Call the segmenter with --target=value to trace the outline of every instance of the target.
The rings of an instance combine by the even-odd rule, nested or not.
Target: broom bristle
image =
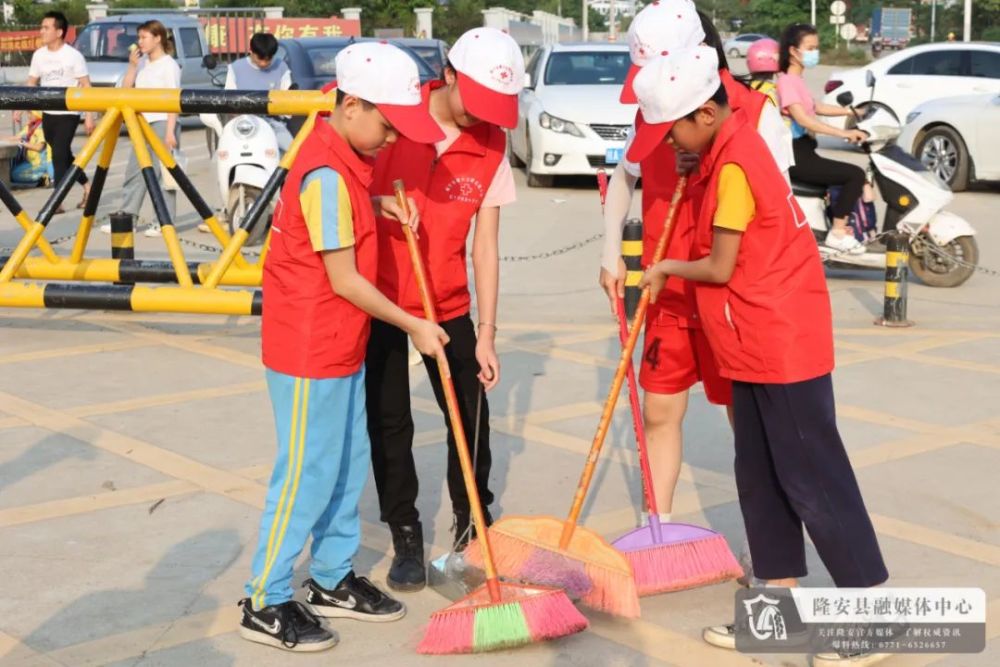
[[[641,614],[635,579],[631,574],[599,565],[562,551],[555,551],[491,529],[490,540],[494,547],[494,553],[497,570],[503,575],[532,583],[564,589],[572,597],[579,599],[581,603],[593,609],[628,618],[638,618]],[[469,562],[478,565],[477,552],[471,545],[466,550]]]
[[[502,584],[502,603],[483,603],[482,599],[489,599],[484,586],[446,609],[432,615],[430,625],[417,649],[420,654],[449,654],[481,652],[512,648],[540,641],[563,637],[584,630],[589,624],[561,590]]]
[[[639,595],[644,596],[696,587],[734,579],[743,573],[724,536],[715,535],[705,539],[659,545],[654,544],[642,549],[623,552],[632,566]]]

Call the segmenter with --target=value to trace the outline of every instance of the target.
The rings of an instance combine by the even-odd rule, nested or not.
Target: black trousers
[[[381,521],[392,524],[413,524],[420,519],[416,506],[419,484],[412,450],[414,431],[410,400],[407,335],[401,329],[373,319],[366,358],[366,381],[368,426],[371,443],[373,469],[380,505]],[[451,338],[446,350],[464,428],[472,455],[477,401],[482,390],[478,379],[479,367],[475,357],[476,335],[469,314],[439,324]],[[463,481],[455,441],[448,418],[444,393],[435,359],[424,356],[424,363],[438,403],[445,417],[448,433],[447,481],[453,512],[469,513],[470,505]],[[490,411],[483,392],[478,428],[479,434],[476,480],[484,510],[494,500],[488,486],[491,463],[488,420]]]
[[[795,164],[788,170],[791,180],[809,184],[825,186],[839,186],[842,190],[831,210],[833,217],[840,218],[848,216],[862,195],[865,182],[865,172],[859,167],[843,162],[822,157],[816,153],[817,143],[813,137],[806,135],[792,141]]]
[[[46,142],[51,147],[52,153],[53,173],[54,183],[58,184],[73,163],[72,142],[81,119],[80,114],[56,114],[42,113],[42,127]],[[82,185],[89,182],[82,169],[78,174],[76,181]]]
[[[807,573],[803,529],[804,524],[820,556],[838,587],[870,587],[884,582],[889,577],[857,482],[837,428],[831,376],[827,375],[794,384],[761,384],[733,382],[735,444],[735,473],[740,504],[745,523],[755,576],[762,579],[801,577]]]

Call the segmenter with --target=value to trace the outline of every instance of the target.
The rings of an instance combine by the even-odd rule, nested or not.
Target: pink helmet
[[[779,44],[775,40],[768,38],[763,38],[754,42],[749,48],[747,54],[747,66],[750,73],[758,73],[777,72],[779,68]]]

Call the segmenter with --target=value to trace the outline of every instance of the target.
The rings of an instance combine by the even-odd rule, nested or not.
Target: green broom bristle
[[[525,615],[520,605],[516,603],[487,606],[476,610],[474,624],[473,651],[478,652],[521,646],[532,642],[532,638]]]

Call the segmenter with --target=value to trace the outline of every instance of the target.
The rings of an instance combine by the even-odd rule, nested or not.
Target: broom
[[[533,582],[559,586],[579,595],[582,604],[623,617],[636,618],[640,613],[638,593],[632,567],[625,557],[594,532],[577,525],[583,506],[639,334],[639,327],[634,327],[626,341],[568,517],[564,521],[553,517],[506,517],[494,523],[489,532],[501,555],[497,562],[500,574]],[[664,228],[654,253],[654,263],[663,257],[680,201],[688,179],[682,175],[673,196]],[[650,296],[647,288],[642,294],[637,310],[637,319],[644,319]]]
[[[629,359],[627,371],[628,390],[648,516],[647,526],[630,531],[611,544],[622,552],[632,565],[639,595],[643,596],[689,588],[724,581],[740,575],[742,571],[723,536],[713,531],[697,526],[672,522],[664,525],[660,520],[655,495],[637,383],[632,360]],[[628,336],[628,301],[636,287],[626,287],[626,297],[617,301],[619,335],[622,346],[626,344]],[[608,184],[607,175],[600,170],[597,175],[602,211],[605,206]],[[628,266],[629,270],[640,269],[636,255],[624,252],[626,240],[622,243],[627,266],[630,259],[636,263]],[[632,326],[641,326],[641,322],[636,319]]]
[[[646,503],[648,511],[648,525],[628,532],[613,542],[613,546],[625,555],[632,566],[639,595],[643,596],[685,589],[725,581],[740,576],[743,570],[732,553],[724,536],[711,530],[694,525],[674,522],[661,524],[654,491],[637,385],[633,366],[630,359],[627,371],[628,387]],[[627,343],[628,331],[624,302],[619,298],[618,303],[620,340],[623,346]],[[635,319],[633,327],[639,326],[639,320]]]
[[[583,630],[589,625],[563,591],[553,588],[500,583],[494,564],[483,513],[453,384],[446,360],[439,358],[437,361],[462,472],[477,533],[483,538],[479,541],[486,577],[486,584],[442,610],[432,614],[429,627],[417,648],[418,652],[428,654],[446,654],[480,652],[516,647],[534,642],[563,637]],[[433,322],[437,321],[418,247],[410,228],[404,223],[403,228],[426,318]],[[403,211],[409,210],[403,182],[396,180],[394,184],[396,199]]]

